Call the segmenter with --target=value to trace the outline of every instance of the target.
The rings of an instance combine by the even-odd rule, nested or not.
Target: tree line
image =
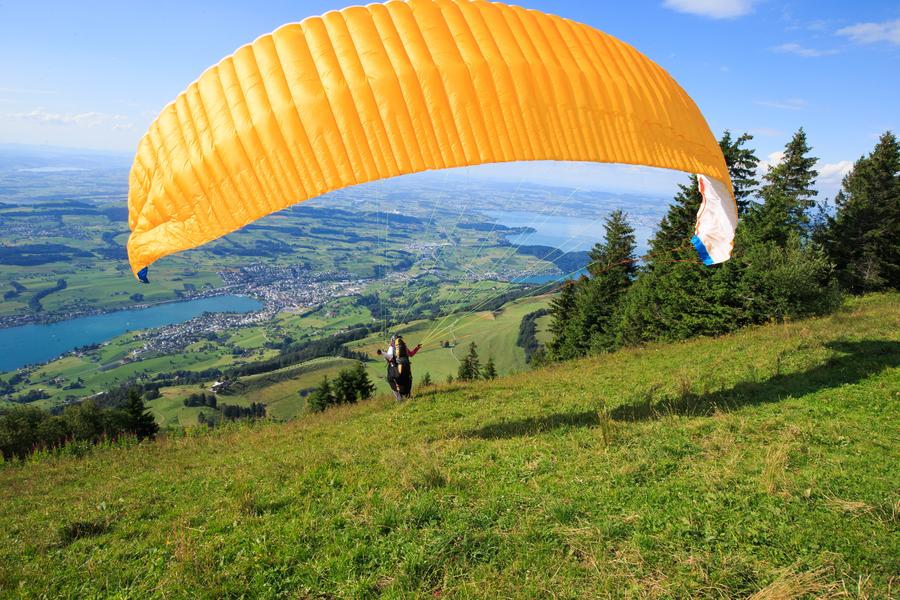
[[[358,352],[347,349],[344,344],[364,338],[379,329],[377,326],[360,327],[322,339],[293,344],[282,350],[280,354],[270,359],[249,363],[229,369],[226,374],[232,377],[251,375],[269,372],[317,358],[329,356],[340,356],[364,361],[367,357]]]
[[[731,260],[716,266],[703,266],[689,243],[702,198],[694,175],[679,190],[651,242],[647,256],[636,257],[634,232],[621,210],[606,218],[604,239],[590,251],[589,276],[565,284],[551,304],[553,338],[546,351],[551,360],[564,360],[652,341],[673,341],[700,335],[720,335],[744,326],[826,313],[840,305],[842,295],[900,288],[900,146],[892,132],[884,133],[871,153],[859,159],[844,180],[832,206],[816,200],[816,162],[802,127],[786,145],[783,161],[769,168],[760,181],[755,178],[760,162],[748,144],[753,139],[748,133],[735,138],[727,130],[719,142],[730,171],[740,218]]]
[[[534,361],[539,363],[543,350],[537,338],[537,320],[542,317],[550,313],[550,309],[539,309],[523,316],[520,322],[519,330],[516,344],[524,349],[526,364],[531,364],[537,355],[538,360]]]
[[[209,414],[202,412],[198,415],[198,423],[212,426],[216,424],[223,418],[227,420],[250,419],[260,419],[266,416],[266,404],[254,402],[247,406],[232,405],[218,402],[217,396],[214,392],[200,391],[191,394],[183,400],[184,407],[203,407],[212,409],[218,412]]]
[[[266,408],[264,404],[254,402],[247,406],[243,406],[224,404],[217,405],[213,394],[213,400],[207,399],[207,406],[215,409],[217,411],[212,413],[200,412],[197,417],[199,424],[206,425],[211,428],[216,426],[223,420],[231,421],[242,420],[254,420],[266,418]],[[205,405],[198,404],[200,407]]]
[[[128,435],[143,439],[155,437],[159,429],[152,416],[146,409],[140,393],[132,389],[123,405],[108,409],[90,400],[66,407],[61,413],[56,415],[36,407],[17,407],[0,413],[0,452],[5,460],[16,458],[24,458],[41,449],[57,449],[69,443],[85,441],[94,444]]]
[[[30,309],[36,312],[41,312],[43,309],[41,302],[42,299],[49,295],[58,291],[61,291],[67,288],[67,282],[64,278],[60,278],[54,287],[49,288],[36,292],[29,300],[28,305]]]

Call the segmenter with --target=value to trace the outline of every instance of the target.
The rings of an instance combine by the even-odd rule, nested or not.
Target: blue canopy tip
[[[715,264],[702,241],[697,235],[694,235],[691,240],[701,260],[705,265],[709,266]]]

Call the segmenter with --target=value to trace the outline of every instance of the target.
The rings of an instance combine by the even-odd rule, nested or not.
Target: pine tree
[[[358,361],[351,370],[352,379],[353,379],[357,397],[360,400],[367,400],[372,396],[376,388],[369,376],[362,362]]]
[[[309,395],[307,405],[312,412],[322,412],[334,403],[334,398],[331,384],[326,375],[319,386]]]
[[[430,372],[426,372],[423,376],[420,381],[420,387],[428,387],[434,384],[431,377]]]
[[[696,175],[691,175],[686,185],[681,185],[650,244],[650,251],[634,285],[630,287],[619,309],[613,317],[615,338],[611,343],[617,345],[642,343],[655,340],[675,340],[703,334],[718,334],[740,326],[738,304],[732,290],[737,276],[736,262],[732,261],[713,267],[708,267],[700,263],[690,240],[694,233],[697,214],[702,202]],[[734,140],[727,130],[719,141],[732,177],[740,212],[748,212],[749,199],[758,184],[753,177],[757,162],[754,150],[745,146],[753,137],[745,133]]]
[[[759,161],[753,150],[744,146],[754,138],[747,132],[735,139],[732,138],[730,131],[726,130],[719,142],[728,167],[740,216],[746,212],[750,203],[750,197],[755,193],[758,182],[754,177]]]
[[[829,255],[836,265],[841,284],[851,292],[860,293],[888,288],[900,289],[900,144],[894,134],[889,131],[884,133],[871,153],[859,159],[851,172],[844,178],[841,190],[835,199],[837,212],[825,227],[823,241]]]
[[[650,249],[647,266],[652,269],[656,263],[655,258],[659,257],[665,260],[671,260],[668,254],[674,252],[688,257],[696,252],[690,244],[690,240],[694,232],[697,213],[702,202],[696,175],[691,175],[687,185],[679,184],[679,190],[650,242]]]
[[[809,212],[815,205],[815,197],[818,193],[813,187],[818,173],[814,167],[818,159],[809,155],[810,149],[804,130],[800,128],[785,147],[783,160],[777,165],[771,167],[764,177],[765,184],[761,191],[762,205],[754,208],[749,215],[749,227],[755,231],[757,238],[763,241],[772,240],[782,245],[786,243],[791,234],[796,233],[805,238],[810,220]]]
[[[813,187],[818,173],[814,168],[819,158],[807,156],[811,150],[804,129],[801,127],[786,145],[782,161],[768,170],[764,177],[766,183],[762,191],[763,195],[774,188],[796,199],[798,212],[803,213],[813,206],[814,198],[818,193]]]
[[[572,358],[577,355],[577,349],[580,345],[580,340],[576,339],[577,333],[575,319],[577,308],[576,299],[578,284],[574,281],[567,281],[562,287],[558,295],[551,300],[550,311],[552,318],[549,330],[554,337],[547,347],[554,360],[564,360]],[[588,278],[582,278],[585,282]]]
[[[591,267],[591,279],[581,283],[576,300],[578,311],[578,325],[581,331],[582,345],[578,352],[583,355],[591,351],[609,351],[615,346],[615,335],[612,329],[611,319],[625,293],[632,283],[636,274],[635,241],[634,230],[627,222],[625,213],[617,209],[606,220],[604,242],[596,244],[590,253]]]
[[[345,369],[340,371],[331,386],[332,395],[334,404],[350,404],[357,402],[357,394],[356,383],[352,371]]]
[[[497,373],[494,361],[492,357],[489,357],[487,362],[483,368],[481,372],[481,377],[486,380],[491,380],[496,378],[498,374]]]
[[[477,352],[477,347],[475,342],[471,342],[466,356],[460,364],[458,370],[457,379],[464,381],[470,381],[479,378],[480,374],[480,361]]]
[[[159,429],[152,414],[147,411],[140,394],[135,388],[129,392],[126,404],[122,407],[127,417],[127,422],[126,426],[128,431],[136,435],[139,439],[154,438]]]
[[[696,175],[691,175],[687,184],[679,184],[679,189],[650,244],[651,265],[652,257],[674,251],[685,258],[693,256],[695,252],[690,242],[695,230],[696,218],[703,199],[700,192]],[[729,170],[740,215],[745,213],[750,205],[750,198],[756,191],[759,182],[753,176],[757,169],[758,160],[753,149],[745,146],[754,137],[746,133],[734,139],[730,132],[726,130],[719,142]],[[669,255],[665,260],[672,260]]]

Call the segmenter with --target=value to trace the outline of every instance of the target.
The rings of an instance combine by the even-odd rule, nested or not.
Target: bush
[[[319,386],[310,393],[306,390],[299,390],[299,394],[307,399],[307,406],[311,412],[321,412],[333,405],[353,403],[370,398],[375,391],[375,387],[361,362],[357,362],[355,366],[341,371],[332,383],[326,375]]]
[[[783,247],[772,243],[752,245],[740,258],[741,275],[736,295],[744,301],[743,310],[746,319],[752,323],[779,322],[785,320],[827,313],[840,305],[841,294],[834,276],[832,265],[821,248],[812,244],[802,245],[797,236],[792,236]]]

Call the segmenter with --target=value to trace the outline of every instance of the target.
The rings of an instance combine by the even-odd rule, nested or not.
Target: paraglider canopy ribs
[[[130,173],[128,253],[134,274],[146,278],[146,268],[162,256],[204,244],[273,212],[336,189],[408,173],[496,162],[546,160],[622,163],[674,169],[698,174],[703,199],[693,241],[706,264],[729,259],[737,216],[729,174],[719,146],[695,103],[661,67],[628,45],[589,26],[533,10],[476,0],[410,0],[358,6],[289,24],[242,47],[203,74],[161,112],[141,141]]]

